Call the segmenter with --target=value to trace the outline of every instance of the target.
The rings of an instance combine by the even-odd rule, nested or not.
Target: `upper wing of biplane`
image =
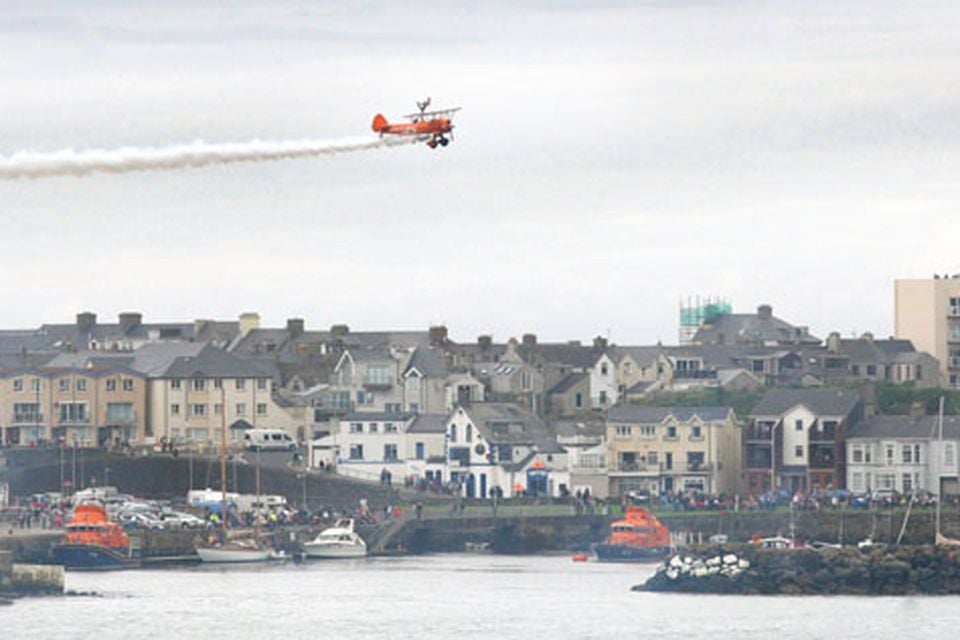
[[[411,120],[417,122],[438,119],[436,118],[449,116],[462,109],[460,107],[456,107],[454,108],[431,111],[427,111],[404,115],[403,117]]]

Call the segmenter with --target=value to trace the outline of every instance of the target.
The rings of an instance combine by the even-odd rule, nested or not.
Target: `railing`
[[[834,429],[830,429],[823,431],[812,429],[809,433],[809,437],[811,441],[833,442],[835,440],[836,432]]]
[[[393,385],[389,382],[364,381],[362,386],[365,390],[370,391],[386,391],[391,389]]]
[[[713,467],[712,463],[700,462],[687,462],[685,466],[687,472],[693,472],[705,472],[704,473],[712,471]]]
[[[748,428],[746,431],[746,440],[763,440],[769,442],[771,437],[772,429],[768,428]]]
[[[616,471],[623,472],[652,473],[659,473],[662,469],[662,463],[629,462],[621,461],[616,466]]]
[[[673,379],[713,379],[717,378],[717,370],[697,369],[695,370],[675,370],[673,373]]]
[[[20,414],[15,414],[14,417],[13,423],[18,425],[27,424],[37,424],[43,422],[43,414],[37,413],[24,413]]]

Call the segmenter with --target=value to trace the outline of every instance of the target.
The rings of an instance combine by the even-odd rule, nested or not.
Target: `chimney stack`
[[[125,334],[131,330],[141,325],[142,321],[142,314],[137,312],[123,312],[118,315],[118,320],[120,331]]]
[[[523,346],[530,347],[537,345],[537,338],[536,334],[528,333],[522,336],[522,342]]]
[[[607,348],[608,342],[606,338],[602,336],[598,336],[594,338],[593,343],[594,348],[597,349],[602,350]]]
[[[336,324],[331,327],[330,331],[332,338],[340,338],[344,336],[349,333],[349,329],[348,325],[344,324]]]
[[[485,351],[491,348],[492,344],[492,336],[488,335],[482,335],[478,337],[477,342],[481,350]]]
[[[95,313],[89,312],[79,312],[76,316],[76,324],[79,331],[83,332],[87,331],[96,324],[97,317]]]
[[[296,339],[303,335],[305,328],[305,323],[303,318],[288,318],[286,327],[290,337]]]
[[[763,304],[758,306],[757,311],[757,315],[759,319],[764,320],[770,320],[772,317],[772,306],[768,304]]]
[[[246,336],[251,331],[260,327],[260,317],[258,313],[254,312],[244,312],[239,317],[239,323],[241,336]]]
[[[448,340],[448,331],[446,326],[442,325],[430,326],[428,332],[430,346],[439,347],[445,345]]]

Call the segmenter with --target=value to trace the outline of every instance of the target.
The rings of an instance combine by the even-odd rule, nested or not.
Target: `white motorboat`
[[[367,556],[367,547],[365,542],[354,530],[354,520],[347,518],[343,518],[336,521],[333,526],[322,531],[314,540],[304,543],[304,553],[309,558],[354,558]]]

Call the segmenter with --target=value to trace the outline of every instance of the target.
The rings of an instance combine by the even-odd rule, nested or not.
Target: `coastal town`
[[[301,318],[290,318],[283,327],[262,327],[257,313],[243,313],[238,319],[156,323],[130,311],[107,323],[92,312],[78,313],[74,322],[0,331],[0,433],[4,447],[215,453],[223,437],[231,448],[251,448],[251,437],[264,439],[262,449],[295,449],[305,465],[356,480],[458,494],[467,499],[585,495],[618,501],[625,496],[659,499],[721,495],[749,502],[777,492],[791,496],[840,491],[870,495],[957,494],[960,421],[952,414],[938,422],[936,398],[960,386],[960,277],[896,281],[896,336],[815,336],[795,319],[780,319],[768,303],[744,313],[719,300],[681,308],[677,345],[617,345],[600,336],[589,342],[546,343],[531,333],[498,341],[488,334],[471,341],[454,340],[444,325],[417,330],[353,331],[343,324],[314,330]]]

